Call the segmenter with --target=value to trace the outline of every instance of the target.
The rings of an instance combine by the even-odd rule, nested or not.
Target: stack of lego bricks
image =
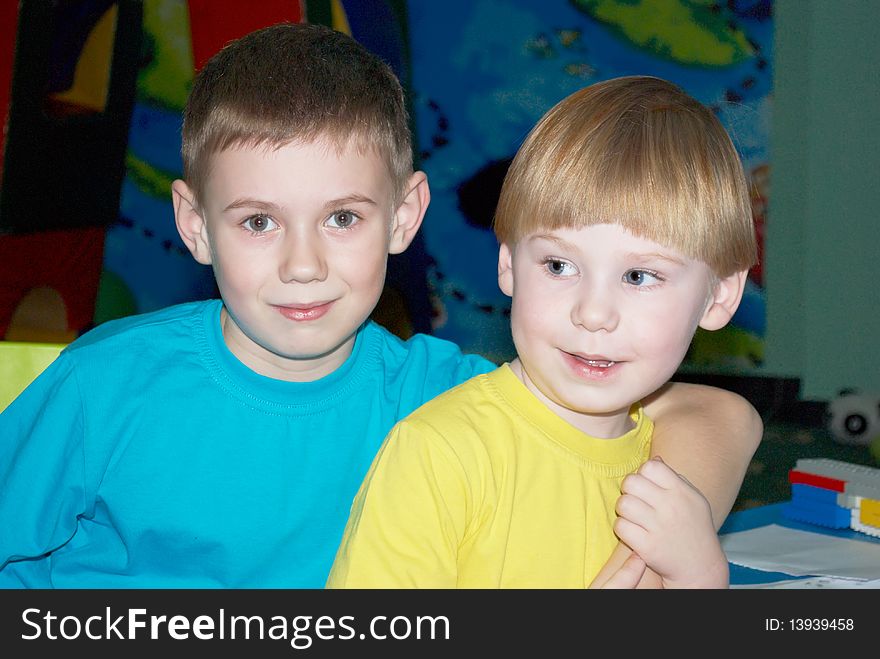
[[[783,515],[790,519],[835,529],[850,529],[880,538],[880,469],[826,458],[797,459],[795,468],[788,473],[793,497],[783,508]]]

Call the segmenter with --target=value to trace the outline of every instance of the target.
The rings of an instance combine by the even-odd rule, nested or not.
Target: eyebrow
[[[242,208],[253,208],[272,213],[276,213],[281,211],[281,207],[275,203],[270,201],[252,198],[239,198],[227,205],[223,210],[225,211]],[[367,204],[373,206],[379,205],[371,198],[357,193],[353,193],[327,201],[322,208],[327,211],[334,210],[348,205],[357,204]]]
[[[655,260],[653,259],[661,260],[678,265],[685,265],[685,261],[681,259],[671,255],[656,252],[642,253],[635,252],[637,253],[630,253],[626,255],[628,257],[649,260]]]
[[[357,193],[353,193],[329,201],[325,203],[324,207],[327,211],[354,204],[365,204],[373,206],[378,206],[377,202],[371,198]]]
[[[250,198],[239,198],[227,205],[223,210],[226,211],[241,208],[255,208],[266,211],[273,212],[277,212],[281,209],[277,204],[268,201]]]
[[[685,265],[685,261],[672,255],[658,252],[649,252],[645,253],[639,252],[630,252],[625,255],[626,258],[651,260],[652,259],[662,260],[677,265]],[[561,249],[572,250],[579,250],[580,248],[565,240],[553,234],[535,234],[529,239],[534,240],[544,240],[557,244]]]
[[[577,249],[573,244],[553,234],[535,234],[529,237],[530,241],[539,240],[543,240],[554,243],[560,247],[560,248],[572,250]]]

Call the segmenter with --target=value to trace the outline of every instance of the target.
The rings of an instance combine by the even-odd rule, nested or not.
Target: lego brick
[[[838,506],[821,504],[806,506],[789,501],[782,509],[783,516],[794,520],[837,529],[849,528],[851,524],[851,514],[849,510]]]
[[[870,499],[862,499],[859,509],[859,521],[863,524],[871,525],[876,527],[880,527],[880,502]]]
[[[802,458],[797,460],[795,470],[844,481],[863,484],[869,486],[880,486],[880,469],[863,465],[859,465],[842,461],[824,458]]]
[[[797,484],[804,484],[819,488],[823,488],[837,492],[843,492],[845,489],[845,481],[821,475],[803,471],[796,469],[789,471],[789,480],[792,485]]]
[[[834,490],[802,483],[793,483],[791,487],[792,493],[792,498],[794,501],[815,502],[833,505],[839,505],[838,500],[840,496],[845,496],[845,493],[839,493]]]
[[[849,509],[859,508],[862,497],[844,492],[842,493],[838,493],[836,502],[838,506]]]
[[[861,482],[846,482],[844,489],[845,493],[864,498],[875,500],[880,500],[880,483],[872,485]]]
[[[856,520],[852,520],[850,527],[854,530],[869,535],[880,538],[880,526],[871,525],[862,523]]]

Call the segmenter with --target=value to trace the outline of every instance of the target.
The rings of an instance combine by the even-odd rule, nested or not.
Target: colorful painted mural
[[[68,342],[92,325],[102,263],[105,231],[118,218],[120,189],[141,47],[141,0],[72,0],[62,3],[23,0],[4,4],[2,30],[8,45],[0,59],[0,115],[3,119],[0,162],[0,282],[0,339]]]
[[[75,288],[78,302],[61,292],[59,331],[68,338],[108,319],[216,295],[211,269],[194,262],[175,231],[170,196],[170,182],[183,173],[179,154],[181,114],[195,69],[227,41],[257,27],[284,20],[322,22],[355,37],[391,64],[409,93],[417,148],[416,163],[429,174],[433,195],[426,220],[411,249],[390,259],[386,292],[374,316],[402,336],[418,331],[431,332],[500,363],[514,354],[509,332],[509,300],[497,289],[496,244],[490,225],[505,169],[526,133],[549,107],[579,87],[610,77],[638,73],[670,78],[715,110],[734,138],[753,183],[755,220],[762,239],[769,193],[769,125],[772,95],[772,0],[450,0],[444,3],[395,0],[266,0],[257,7],[237,0],[78,0],[63,5],[82,14],[79,48],[54,56],[73,85],[52,84],[54,108],[78,105],[99,116],[107,101],[109,42],[122,25],[115,17],[116,6],[138,10],[125,15],[140,23],[139,59],[134,64],[134,100],[118,143],[124,170],[117,203],[99,223],[94,212],[78,225],[74,214],[53,214],[69,223],[47,228],[38,239],[64,248],[76,261],[53,258],[53,271]],[[762,363],[765,318],[762,262],[752,271],[745,299],[730,326],[719,332],[697,334],[686,362],[696,369],[747,369]],[[8,286],[0,326],[1,335],[18,301],[28,293]],[[0,247],[28,261],[20,243],[38,238],[3,236]],[[12,53],[3,50],[1,90],[8,89]],[[20,5],[27,20],[44,3],[28,0]],[[48,229],[73,231],[86,247],[76,247],[72,237]]]
[[[769,132],[772,97],[772,0],[718,2],[707,0],[452,0],[442,3],[409,3],[409,26],[412,49],[412,86],[421,166],[429,175],[433,199],[423,228],[434,308],[434,333],[499,362],[514,354],[509,332],[509,301],[497,288],[497,245],[490,228],[497,196],[507,165],[530,128],[553,104],[582,86],[619,75],[652,74],[673,81],[714,110],[731,134],[753,183],[755,220],[762,239],[769,191]],[[700,370],[747,370],[762,363],[765,310],[761,263],[750,274],[747,293],[731,325],[717,333],[698,332],[685,365]]]

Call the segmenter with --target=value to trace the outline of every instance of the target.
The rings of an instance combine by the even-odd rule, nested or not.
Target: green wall
[[[771,152],[772,174],[767,228],[765,269],[768,316],[766,362],[761,373],[801,378],[802,400],[829,400],[844,386],[880,394],[880,276],[878,242],[880,235],[880,71],[880,0],[775,0],[774,5],[776,63]]]

